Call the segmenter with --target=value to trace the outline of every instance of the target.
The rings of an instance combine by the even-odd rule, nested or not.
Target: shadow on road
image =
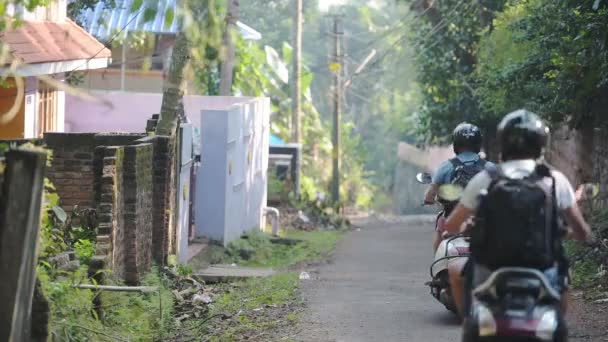
[[[432,324],[436,324],[442,326],[460,326],[460,321],[458,317],[454,314],[446,311],[441,313],[432,315],[429,320]]]

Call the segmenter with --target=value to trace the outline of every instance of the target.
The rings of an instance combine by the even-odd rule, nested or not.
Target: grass
[[[44,292],[50,304],[50,316],[49,329],[52,341],[147,341],[162,340],[173,329],[173,297],[167,284],[156,269],[149,273],[142,281],[142,285],[157,286],[161,289],[160,293],[134,293],[104,292],[100,293],[103,316],[99,317],[93,307],[93,298],[98,294],[94,291],[74,288],[70,285],[77,283],[90,283],[86,278],[86,268],[81,269],[65,278],[55,278],[49,275],[46,270],[39,270],[38,275]]]
[[[602,284],[605,284],[606,277],[602,260],[606,256],[600,251],[595,249],[591,250],[587,247],[578,242],[572,241],[566,241],[565,244],[566,253],[571,260],[572,284],[573,288],[585,291],[585,296],[589,298],[594,298],[601,294],[604,290]]]
[[[269,236],[262,233],[254,233],[255,236],[249,235],[246,239],[242,239],[228,246],[228,253],[231,257],[233,262],[243,266],[257,267],[287,268],[304,261],[316,261],[326,258],[334,248],[342,233],[335,231],[314,231],[310,232],[298,231],[294,231],[285,235],[284,238],[301,241],[294,245],[288,245],[271,242]],[[243,254],[243,250],[248,251]]]
[[[258,231],[252,232],[240,239],[230,243],[226,249],[218,246],[210,246],[190,262],[190,266],[195,270],[201,269],[211,264],[236,264],[248,267],[268,267],[280,269],[291,267],[303,261],[317,261],[327,258],[329,254],[335,247],[337,242],[343,234],[341,231],[314,231],[308,232],[294,230],[282,235],[282,239],[300,241],[294,245],[273,242],[271,236]]]
[[[208,314],[202,318],[188,321],[186,327],[196,338],[208,341],[273,340],[273,333],[293,326],[299,320],[299,313],[303,304],[298,295],[299,278],[297,273],[287,272],[264,278],[256,278],[229,284],[221,284],[219,290],[224,293],[211,305]],[[316,261],[326,259],[335,247],[344,232],[338,231],[313,231],[309,232],[292,230],[280,237],[284,239],[299,241],[295,244],[273,243],[271,236],[260,232],[253,232],[231,243],[226,249],[216,246],[207,249],[193,260],[190,265],[194,268],[211,263],[236,263],[242,266],[253,267],[271,267],[277,269],[288,269],[304,261]]]
[[[203,324],[195,320],[188,323],[193,333],[202,339],[213,341],[231,341],[247,339],[258,340],[263,336],[268,336],[279,327],[293,324],[297,319],[297,314],[292,311],[294,307],[299,305],[297,293],[299,281],[296,273],[283,273],[267,278],[258,278],[231,284],[223,284],[225,293],[211,305],[209,313],[206,317],[209,321]]]

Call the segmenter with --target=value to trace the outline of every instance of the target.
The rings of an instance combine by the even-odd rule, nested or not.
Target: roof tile
[[[71,20],[67,19],[64,21],[58,22],[36,21],[25,21],[22,26],[12,31],[0,33],[0,41],[5,44],[9,45],[12,56],[26,63],[39,63],[65,61],[95,58],[111,58],[111,51]]]

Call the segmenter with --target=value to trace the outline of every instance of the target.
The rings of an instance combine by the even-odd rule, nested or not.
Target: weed
[[[253,337],[268,334],[279,325],[292,324],[298,317],[289,311],[290,304],[295,303],[297,298],[298,278],[296,273],[283,273],[271,277],[253,279],[225,286],[225,294],[217,299],[215,303],[211,305],[208,317],[221,316],[230,318],[224,321],[208,322],[208,324],[201,325],[196,321],[189,322],[199,336],[203,336],[211,341],[227,341],[240,340],[244,337]]]
[[[226,252],[232,262],[245,266],[256,267],[267,267],[280,268],[293,266],[302,261],[315,261],[327,257],[328,253],[332,251],[341,235],[341,232],[335,231],[314,231],[310,232],[300,231],[292,231],[286,234],[285,237],[299,242],[292,246],[279,243],[273,243],[269,235],[257,231],[248,234],[243,238],[235,241],[228,245]]]
[[[88,265],[90,261],[95,254],[95,243],[91,242],[91,240],[85,240],[79,239],[74,243],[74,247],[75,253],[77,257],[82,264]]]
[[[39,266],[38,273],[44,294],[48,298],[50,305],[50,314],[49,329],[52,341],[146,341],[161,340],[172,331],[174,322],[173,317],[173,296],[170,291],[168,281],[162,277],[156,269],[149,273],[142,281],[142,285],[160,287],[160,293],[148,293],[100,292],[74,288],[71,284],[84,284],[91,283],[87,277],[86,267],[66,276]],[[100,317],[94,307],[93,299],[98,296],[100,297],[102,315]]]

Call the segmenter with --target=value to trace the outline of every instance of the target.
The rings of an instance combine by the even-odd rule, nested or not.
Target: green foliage
[[[178,264],[177,267],[177,273],[179,276],[186,277],[191,276],[193,273],[193,269],[192,267],[188,265]]]
[[[418,97],[411,52],[397,43],[403,39],[400,29],[406,26],[401,22],[407,13],[407,9],[390,1],[380,3],[379,6],[369,6],[368,1],[353,0],[339,7],[344,16],[345,46],[345,80],[374,48],[378,52],[361,74],[353,78],[352,84],[345,92],[342,163],[344,172],[341,192],[344,196],[346,204],[366,208],[374,194],[380,190],[388,191],[391,185],[396,159],[396,145],[402,139],[412,139],[415,120],[408,119],[416,112]],[[305,201],[314,199],[318,193],[328,192],[331,178],[331,117],[333,110],[332,90],[333,74],[328,71],[328,58],[331,54],[331,21],[318,11],[318,1],[304,1],[303,53],[305,65],[302,78],[304,147],[302,168],[301,191]],[[236,80],[248,84],[236,83],[236,89],[265,89],[263,93],[271,98],[273,106],[272,131],[285,140],[290,139],[291,102],[287,86],[279,82],[266,64],[263,50],[254,46],[239,46],[239,54],[253,54],[249,57],[241,56],[240,61],[248,65],[240,66],[236,72]],[[279,51],[284,62],[291,69],[292,48],[285,42],[291,42],[292,2],[285,0],[271,1],[251,1],[241,4],[241,15],[244,21],[263,33],[262,44],[266,44]],[[269,77],[267,81],[251,79],[258,77]],[[256,95],[260,93],[247,91],[243,94]],[[252,73],[251,68],[262,72]]]
[[[226,254],[230,261],[245,266],[282,268],[292,266],[303,261],[312,261],[326,258],[334,248],[342,233],[338,231],[314,231],[310,232],[298,231],[293,230],[287,233],[284,238],[300,241],[294,245],[278,243],[272,242],[270,236],[258,231],[249,233],[241,239],[231,242],[226,249]]]
[[[608,69],[608,49],[606,45],[606,32],[608,28],[608,6],[604,3],[594,10],[590,2],[536,0],[515,1],[502,13],[497,16],[496,30],[483,39],[481,50],[480,63],[477,77],[480,81],[479,98],[488,112],[496,116],[515,108],[525,106],[540,113],[553,122],[562,122],[569,120],[577,126],[583,119],[591,119],[587,123],[596,123],[603,118],[603,111],[607,103],[604,95],[608,87],[608,73],[601,70]]]
[[[462,121],[468,121],[483,126],[493,126],[493,121],[487,119],[481,110],[478,101],[474,96],[475,84],[472,78],[477,62],[477,48],[481,37],[490,27],[494,14],[502,9],[506,0],[473,2],[450,0],[437,2],[430,8],[418,8],[418,14],[422,16],[421,20],[413,20],[411,40],[416,50],[416,61],[419,69],[418,78],[421,87],[422,101],[419,118],[419,129],[426,137],[427,141],[436,142],[445,142],[456,124]]]
[[[95,243],[89,240],[78,239],[74,244],[74,248],[76,256],[82,264],[88,265],[90,261],[95,254]]]
[[[591,211],[589,221],[598,242],[595,246],[588,246],[582,243],[574,241],[567,241],[565,244],[566,253],[571,262],[572,276],[573,286],[578,289],[585,290],[586,297],[591,298],[604,294],[606,281],[608,281],[608,274],[606,268],[608,264],[608,210],[599,208]]]
[[[287,200],[288,198],[285,193],[286,188],[284,182],[277,178],[275,172],[269,172],[268,177],[268,199],[277,199],[283,201]]]
[[[224,5],[224,1],[210,0],[187,0],[182,3],[182,15],[183,25],[191,45],[190,67],[189,71],[202,94],[214,95],[218,95],[219,87],[219,63],[222,57],[222,39],[225,26],[224,20],[226,12]]]
[[[286,303],[295,296],[295,291],[298,285],[297,275],[292,273],[285,273],[269,278],[265,278],[255,279],[237,284],[238,291],[232,291],[219,298],[213,308],[212,312],[235,313],[239,310],[251,310],[268,305],[280,305]]]
[[[412,41],[420,48],[417,60],[423,99],[420,115],[421,130],[430,132],[430,138],[445,138],[457,122],[464,120],[475,122],[491,130],[499,119],[508,112],[523,107],[536,111],[554,123],[570,122],[574,127],[581,124],[596,125],[604,121],[603,110],[608,104],[605,94],[608,88],[608,51],[606,45],[606,33],[608,29],[608,4],[602,1],[596,9],[591,1],[513,0],[463,4],[459,1],[440,1],[424,16],[425,25],[414,25]],[[436,26],[435,13],[443,20]]]
[[[96,223],[95,210],[89,209],[79,210],[77,206],[73,208],[73,211],[68,215],[59,205],[59,198],[50,180],[45,179],[44,203],[41,218],[41,224],[40,239],[41,251],[39,257],[43,259],[54,256],[75,247],[75,243],[79,241],[82,248],[87,244],[93,246],[96,238]],[[81,223],[78,226],[73,223],[77,221]]]
[[[193,320],[190,324],[201,340],[214,341],[236,341],[251,339],[251,336],[271,335],[276,328],[278,324],[285,324],[282,319],[276,319],[287,315],[290,322],[296,319],[292,313],[286,314],[298,302],[297,291],[299,283],[297,274],[291,273],[285,273],[266,278],[253,279],[225,286],[225,294],[217,299],[215,303],[210,306],[211,310],[207,317],[219,317],[226,318],[226,320],[217,319],[200,324],[198,320]]]
[[[50,320],[49,327],[52,339],[56,341],[115,341],[119,340],[144,341],[161,340],[172,331],[174,322],[172,315],[173,309],[173,296],[170,291],[168,282],[162,279],[157,269],[153,270],[141,283],[145,286],[160,286],[160,293],[141,293],[99,292],[74,288],[72,284],[89,284],[93,282],[87,278],[87,272],[85,267],[73,273],[68,274],[60,273],[44,267],[39,267],[37,273],[41,283],[43,292],[50,303]],[[98,316],[93,303],[93,299],[100,296],[103,313],[103,318]]]

